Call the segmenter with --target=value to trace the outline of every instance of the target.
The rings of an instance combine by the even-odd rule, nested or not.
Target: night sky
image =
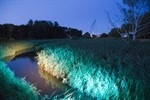
[[[18,25],[27,23],[29,19],[38,20],[45,20],[56,21],[60,24],[58,25],[75,28],[82,30],[84,32],[90,31],[90,28],[92,23],[96,18],[96,22],[94,30],[96,34],[102,33],[105,32],[109,32],[112,27],[111,26],[107,18],[107,16],[105,10],[109,12],[112,18],[114,18],[119,12],[115,3],[114,0],[0,0],[0,24],[8,23],[12,23]],[[122,0],[117,0],[120,1]]]

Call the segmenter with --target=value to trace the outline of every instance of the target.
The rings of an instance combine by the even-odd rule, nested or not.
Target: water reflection
[[[37,87],[38,90],[41,90],[40,94],[43,95],[50,95],[50,97],[53,93],[53,96],[63,97],[65,95],[71,95],[77,99],[82,100],[92,100],[92,98],[87,96],[87,95],[80,93],[82,92],[77,92],[77,90],[72,88],[65,84],[62,84],[61,81],[63,80],[59,80],[52,76],[48,73],[43,70],[42,67],[38,66],[37,61],[37,59],[35,59],[36,54],[35,52],[31,52],[29,53],[22,54],[20,55],[15,57],[15,58],[8,62],[6,62],[8,67],[14,72],[15,76],[22,78],[25,77],[27,82],[29,82],[33,84]]]
[[[54,96],[62,94],[69,88],[68,86],[61,83],[61,82],[50,75],[42,70],[42,69],[39,68],[37,64],[37,60],[35,58],[36,54],[35,52],[31,52],[29,53],[22,54],[18,56],[17,56],[13,59],[11,61],[7,62],[7,66],[14,72],[17,77],[25,77],[27,81],[35,85],[38,89],[39,90],[41,90],[41,94],[43,95],[48,94],[46,95],[51,95],[55,92]]]
[[[39,68],[38,66],[40,76],[45,79],[45,83],[48,85],[50,85],[54,88],[56,88],[56,87],[63,90],[67,91],[67,90],[71,88],[67,85],[61,83],[62,80],[61,79],[59,80],[54,77],[45,71],[39,66]]]

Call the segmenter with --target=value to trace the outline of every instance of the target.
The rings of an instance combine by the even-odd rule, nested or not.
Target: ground
[[[85,93],[90,96],[94,98],[101,99],[132,99],[138,99],[138,100],[142,99],[146,99],[150,98],[150,93],[149,95],[150,87],[148,84],[150,79],[150,75],[147,73],[150,73],[150,53],[149,55],[150,47],[150,41],[138,41],[127,44],[123,41],[119,39],[61,39],[58,40],[34,41],[24,41],[2,42],[0,45],[2,49],[0,49],[0,55],[1,59],[17,54],[16,52],[21,51],[21,53],[32,50],[38,50],[37,54],[38,62],[41,68],[48,73],[58,78],[62,78],[62,80],[65,80],[64,83],[68,84],[72,87],[83,93]],[[2,59],[1,61],[3,64],[4,62]],[[76,97],[71,97],[74,98]]]

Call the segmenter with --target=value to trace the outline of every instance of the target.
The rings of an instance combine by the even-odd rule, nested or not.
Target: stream
[[[55,96],[61,95],[66,92],[69,88],[70,87],[66,85],[61,83],[61,81],[57,79],[45,72],[41,70],[37,63],[37,59],[35,58],[36,56],[36,52],[27,52],[29,53],[25,53],[15,57],[15,58],[11,60],[6,62],[7,66],[14,72],[15,76],[19,77],[20,78],[25,78],[26,81],[31,83],[35,85],[40,92],[41,95],[48,95],[52,96],[52,93],[54,97]]]

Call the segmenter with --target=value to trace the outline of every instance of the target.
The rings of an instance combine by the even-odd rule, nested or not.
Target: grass
[[[97,39],[93,40],[89,39],[80,39],[78,40],[63,40],[57,41],[50,43],[45,43],[45,45],[42,45],[43,50],[37,53],[38,57],[38,61],[41,68],[45,71],[49,73],[57,78],[63,78],[64,82],[84,93],[97,99],[112,99],[117,100],[115,99],[141,100],[145,100],[150,98],[150,88],[149,84],[150,80],[150,66],[149,68],[150,62],[150,42],[133,42],[127,45],[122,41],[118,39],[100,39],[102,40]]]
[[[27,48],[32,48],[32,44],[30,44],[27,42],[23,42],[19,41],[21,42],[11,41],[13,42],[1,42],[0,45],[0,58],[2,58],[10,56],[15,55],[17,51],[23,50]]]
[[[96,99],[112,99],[116,100],[120,99],[120,100],[124,99],[131,100],[148,100],[150,97],[150,85],[149,87],[150,79],[150,52],[149,54],[150,48],[150,41],[144,42],[133,42],[127,45],[122,40],[116,39],[79,39],[75,40],[69,39],[61,39],[59,40],[48,40],[41,45],[36,45],[42,42],[40,41],[21,41],[1,42],[0,45],[0,89],[0,96],[3,99],[10,99],[15,100],[17,99],[22,100],[27,99],[32,100],[41,99],[46,100],[44,99],[52,99],[56,100],[60,99],[58,95],[57,97],[51,98],[53,96],[39,96],[38,92],[34,86],[23,79],[17,78],[9,68],[7,67],[2,59],[7,56],[16,55],[16,52],[24,50],[28,48],[34,48],[32,47],[40,48],[44,49],[37,53],[38,57],[37,57],[40,68],[44,73],[40,73],[47,79],[50,79],[46,76],[50,74],[57,78],[61,78],[63,83],[67,84],[81,92],[92,97]],[[71,93],[65,95],[65,97],[61,99],[66,100],[73,99],[77,99],[77,97]]]
[[[23,78],[19,78],[15,76],[13,72],[9,69],[5,63],[5,58],[9,58],[13,57],[21,53],[27,52],[31,50],[31,51],[37,49],[38,51],[39,47],[37,48],[36,49],[37,45],[41,45],[44,42],[49,42],[49,40],[44,40],[44,41],[39,40],[37,41],[2,41],[0,44],[0,99],[5,100],[40,100],[51,100],[51,99],[55,100],[59,100],[60,98],[59,96],[56,96],[52,98],[51,96],[41,96],[39,92],[36,88],[36,87],[31,84],[28,82]],[[73,100],[73,97],[67,95],[63,98],[60,99],[62,99],[67,100],[72,98]],[[56,85],[59,87],[60,87],[60,84],[53,83]],[[12,59],[8,59],[10,60]]]
[[[21,41],[17,40],[19,41],[13,40],[9,41],[1,41],[0,44],[0,59],[2,60],[6,58],[10,58],[11,56],[15,56],[20,54],[23,53],[35,50],[39,49],[37,48],[35,47],[39,45],[40,45],[45,42],[48,42],[48,40],[31,40],[33,41],[29,40],[27,41],[23,40],[25,41],[19,40]]]
[[[14,73],[8,68],[7,67],[5,63],[1,61],[0,62],[0,84],[1,82],[0,89],[0,94],[1,100],[38,100],[38,93],[36,88],[32,85],[28,83],[23,79],[22,79],[15,77]]]
[[[39,98],[39,93],[36,88],[36,87],[29,83],[24,80],[26,79],[21,79],[16,77],[12,71],[8,68],[3,59],[6,57],[15,56],[17,51],[22,51],[26,52],[25,49],[30,48],[32,48],[36,43],[21,41],[11,41],[9,42],[1,42],[0,45],[0,85],[0,98],[3,100],[38,100]]]

